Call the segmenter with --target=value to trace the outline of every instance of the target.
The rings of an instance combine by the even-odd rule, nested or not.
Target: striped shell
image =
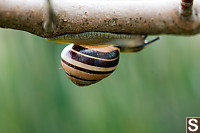
[[[74,83],[79,86],[84,86],[96,83],[97,82],[110,75],[116,68],[119,61],[119,57],[120,51],[118,47],[110,46],[98,46],[84,45],[80,45],[70,44],[64,48],[61,54],[61,63],[66,74],[69,79]]]

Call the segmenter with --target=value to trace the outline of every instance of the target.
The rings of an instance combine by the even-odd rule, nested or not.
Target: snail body
[[[120,52],[138,52],[151,43],[159,39],[158,37],[148,42],[145,40],[147,36],[127,34],[119,34],[100,32],[84,32],[86,33],[74,34],[67,34],[59,36],[52,38],[47,38],[48,41],[56,42],[61,43],[71,43],[70,45],[66,46],[63,50],[61,54],[61,63],[64,70],[68,78],[74,83],[79,86],[84,86],[96,83],[97,82],[108,76],[116,69],[119,59]]]
[[[138,51],[142,49],[141,44],[144,44],[148,42],[144,40],[146,39],[141,35],[125,34],[119,34],[103,32],[83,32],[85,33],[73,34],[66,34],[58,36],[51,38],[47,38],[48,42],[49,41],[60,43],[73,43],[79,45],[90,45],[94,46],[101,45],[114,45],[120,47],[120,51],[123,52],[134,52]],[[140,46],[138,49],[135,47]]]

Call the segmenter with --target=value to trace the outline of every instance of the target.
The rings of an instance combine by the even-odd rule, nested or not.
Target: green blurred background
[[[138,53],[121,53],[120,62],[117,69],[112,75],[98,83],[87,87],[79,87],[75,85],[66,77],[64,72],[61,68],[60,59],[60,54],[62,50],[66,45],[64,44],[52,43],[34,35],[25,32],[10,30],[0,29],[0,133],[185,133],[185,122],[186,116],[200,116],[200,44],[199,46],[200,39],[199,35],[189,37],[171,36],[160,36],[161,39]],[[149,40],[154,37],[148,37]]]

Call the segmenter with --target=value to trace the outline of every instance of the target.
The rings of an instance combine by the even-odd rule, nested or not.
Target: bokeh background
[[[139,53],[121,53],[120,62],[117,69],[112,75],[98,83],[87,87],[79,87],[73,84],[65,75],[60,63],[60,54],[62,49],[67,45],[49,42],[41,38],[26,32],[4,29],[0,29],[0,133],[185,133],[185,120],[187,116],[200,116],[200,36],[166,36],[162,35],[160,40],[152,44]],[[150,36],[149,40],[154,37]]]

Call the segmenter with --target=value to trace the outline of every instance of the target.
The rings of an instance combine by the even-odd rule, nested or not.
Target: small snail
[[[69,79],[74,83],[79,86],[84,86],[88,85],[93,84],[108,76],[116,69],[119,59],[120,52],[136,52],[141,50],[149,44],[159,39],[158,37],[148,42],[145,40],[147,36],[127,34],[103,33],[105,32],[86,32],[78,34],[67,34],[59,36],[52,38],[47,38],[48,41],[63,43],[72,43],[65,47],[61,54],[61,63],[66,74]]]

